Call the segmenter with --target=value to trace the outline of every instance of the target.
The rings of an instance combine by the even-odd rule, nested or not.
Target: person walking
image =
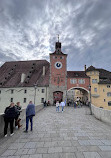
[[[62,114],[65,106],[65,103],[63,101],[62,99],[60,104],[62,108]]]
[[[30,119],[31,129],[32,132],[33,128],[33,116],[35,116],[35,105],[31,102],[33,101],[30,101],[26,109],[26,128],[24,132],[26,132],[27,134],[28,130],[29,121]]]
[[[19,117],[21,112],[23,111],[21,109],[23,108],[20,106],[20,102],[16,102],[18,103],[14,106],[17,108],[18,112],[17,118],[15,120],[15,127],[17,128],[18,126],[18,130],[22,125],[20,124],[21,118]]]
[[[59,101],[56,101],[56,112],[59,112],[59,105],[60,107]]]
[[[14,120],[17,116],[18,112],[16,108],[15,107],[14,103],[13,102],[9,105],[11,106],[6,107],[5,111],[4,112],[4,120],[5,124],[4,129],[4,136],[7,137],[7,132],[9,122],[10,124],[10,135],[11,137],[14,133],[13,132],[13,128]]]

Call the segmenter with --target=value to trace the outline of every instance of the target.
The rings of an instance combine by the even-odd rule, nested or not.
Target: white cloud
[[[71,0],[70,1],[64,0],[59,1],[59,0],[48,1],[42,0],[32,0],[34,1],[27,0],[23,1],[11,0],[9,1],[5,0],[1,0],[0,3],[0,50],[1,64],[8,60],[22,60],[41,59],[45,58],[48,59],[49,53],[53,52],[55,48],[55,43],[57,40],[57,34],[60,34],[60,40],[62,43],[62,51],[68,55],[68,69],[75,69],[82,70],[85,64],[89,65],[91,64],[97,67],[102,67],[110,70],[109,64],[109,60],[111,57],[107,55],[111,50],[111,41],[110,39],[111,35],[111,31],[110,27],[111,23],[111,0],[104,1],[92,0],[85,0],[81,1]],[[106,63],[101,61],[107,61]]]

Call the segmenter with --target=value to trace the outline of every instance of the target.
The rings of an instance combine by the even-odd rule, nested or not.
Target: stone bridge
[[[73,107],[65,107],[65,110],[62,114],[61,112],[57,113],[55,110],[55,107],[48,107],[38,112],[34,118],[34,129],[32,133],[29,129],[29,133],[23,133],[23,131],[25,127],[25,121],[23,127],[23,128],[19,130],[15,129],[15,133],[12,137],[8,136],[7,138],[0,138],[0,158],[111,158],[111,126],[102,122],[98,120],[92,115],[90,115],[90,110],[86,107],[78,108],[74,109]]]

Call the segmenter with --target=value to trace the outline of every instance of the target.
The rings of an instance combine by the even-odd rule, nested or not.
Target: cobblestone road
[[[13,137],[3,138],[1,139],[0,148],[0,152],[1,158],[56,158],[111,158],[111,126],[108,125],[97,120],[92,116],[87,113],[89,113],[89,109],[84,107],[75,109],[72,107],[66,107],[64,113],[59,113],[55,112],[55,107],[49,107],[45,109],[44,109],[37,114],[34,118],[34,128],[33,132],[29,131],[28,133],[23,133],[23,129],[22,128],[19,132],[15,130],[15,134]]]

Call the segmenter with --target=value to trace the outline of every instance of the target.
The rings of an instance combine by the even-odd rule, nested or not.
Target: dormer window
[[[24,90],[24,93],[27,93],[27,90]]]
[[[11,90],[11,94],[15,93],[14,92],[14,90]]]

